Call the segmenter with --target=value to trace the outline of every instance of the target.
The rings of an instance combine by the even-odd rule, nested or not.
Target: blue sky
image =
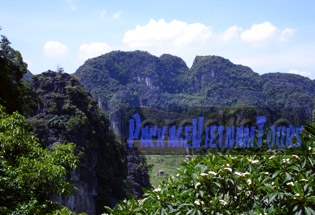
[[[35,75],[50,69],[55,71],[58,66],[64,68],[66,73],[72,73],[89,58],[98,56],[114,50],[130,51],[135,50],[144,50],[156,56],[167,53],[182,57],[190,68],[196,55],[218,55],[229,59],[234,63],[248,66],[260,74],[272,72],[287,72],[300,74],[315,79],[315,22],[314,15],[315,1],[311,0],[298,1],[294,0],[266,0],[262,1],[248,0],[229,1],[225,0],[148,0],[144,1],[136,0],[131,1],[113,0],[33,0],[27,1],[21,0],[1,1],[0,14],[0,25],[2,29],[0,33],[8,37],[13,48],[20,51],[30,70]]]

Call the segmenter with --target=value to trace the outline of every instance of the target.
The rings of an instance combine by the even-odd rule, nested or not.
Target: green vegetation
[[[31,129],[43,142],[48,147],[52,144],[52,140],[57,140],[62,143],[67,142],[75,142],[78,150],[82,151],[83,155],[80,160],[80,164],[77,170],[81,173],[77,176],[80,183],[75,184],[81,189],[88,185],[91,189],[84,192],[85,198],[91,198],[83,201],[86,202],[95,202],[95,210],[97,215],[104,211],[103,205],[112,205],[115,199],[122,199],[127,197],[127,177],[126,152],[124,147],[117,139],[114,133],[108,129],[109,123],[108,119],[104,111],[98,108],[97,104],[87,91],[82,87],[77,79],[70,75],[62,72],[57,73],[52,71],[49,71],[33,77],[31,88],[36,92],[42,100],[38,112],[27,120],[28,125]],[[78,191],[78,199],[82,194]]]
[[[36,96],[31,91],[29,85],[26,81],[22,80],[23,76],[27,71],[27,64],[23,62],[23,59],[19,51],[14,50],[10,45],[10,41],[3,35],[1,35],[0,46],[0,104],[4,106],[9,113],[16,111],[24,115],[28,115],[32,110],[34,106],[34,102],[36,101]]]
[[[8,113],[13,113],[13,117],[5,115],[1,108],[1,117],[6,118],[1,121],[0,142],[0,167],[1,199],[0,208],[1,214],[48,214],[54,211],[59,214],[71,214],[70,210],[55,203],[52,199],[65,204],[72,210],[79,212],[89,210],[99,214],[104,211],[103,205],[113,205],[115,201],[127,197],[127,178],[126,151],[116,138],[115,134],[108,129],[109,122],[105,113],[99,109],[95,101],[76,79],[59,68],[57,73],[50,71],[34,77],[29,73],[20,53],[12,48],[8,39],[3,35],[0,44],[0,104],[4,106]],[[79,159],[73,155],[73,151],[82,153],[79,165]],[[75,198],[76,205],[72,205],[66,198]],[[15,111],[28,117],[25,121]],[[31,131],[36,137],[27,134],[26,130]],[[65,144],[72,141],[77,146]],[[25,123],[26,128],[20,128]],[[76,189],[70,189],[75,185]]]
[[[183,60],[175,56],[165,55],[157,57],[142,51],[129,52],[115,51],[89,60],[74,73],[94,98],[83,88],[75,77],[64,73],[63,67],[58,67],[56,72],[49,71],[33,78],[29,82],[22,80],[31,78],[20,53],[12,48],[9,41],[5,36],[1,36],[0,47],[0,104],[7,109],[0,107],[0,214],[74,214],[69,209],[52,200],[57,197],[73,194],[74,199],[85,201],[79,197],[89,198],[84,210],[90,206],[98,215],[106,210],[113,214],[234,214],[238,213],[261,214],[315,214],[315,195],[314,191],[315,181],[314,161],[315,149],[315,129],[311,126],[306,127],[303,137],[303,149],[292,153],[270,151],[269,154],[251,155],[225,155],[215,153],[204,156],[192,156],[187,163],[183,155],[149,155],[139,163],[134,162],[141,160],[134,153],[129,156],[136,168],[131,170],[127,163],[128,155],[126,150],[109,128],[109,121],[106,114],[97,107],[96,99],[111,114],[116,113],[120,106],[137,107],[159,107],[160,111],[144,110],[142,115],[148,114],[159,123],[168,118],[181,120],[183,116],[163,110],[160,106],[171,109],[186,108],[185,117],[194,116],[199,111],[189,112],[188,107],[223,107],[221,114],[207,116],[224,125],[229,125],[234,118],[240,125],[245,117],[254,122],[257,110],[249,107],[268,107],[265,112],[270,116],[288,117],[298,124],[308,119],[308,113],[298,110],[299,106],[309,111],[313,104],[315,85],[310,79],[297,75],[276,73],[260,75],[245,66],[232,64],[229,60],[216,56],[196,57],[193,66],[189,69]],[[145,181],[146,173],[143,169],[152,169],[150,173],[153,189],[146,190],[144,198],[140,200],[132,199],[122,202],[111,208],[117,201],[134,196],[132,189],[136,182],[128,179],[128,171],[137,173],[130,178],[140,176],[140,180]],[[80,190],[76,190],[69,181],[72,175]],[[275,108],[281,108],[284,112],[276,113]],[[160,170],[164,170],[164,175],[155,175]],[[27,130],[31,130],[37,137],[30,134]],[[82,205],[76,202],[75,209]],[[83,157],[76,156],[80,152]],[[20,114],[27,116],[27,120]]]
[[[252,71],[249,67],[234,64],[227,59],[217,56],[197,56],[191,68],[187,67],[183,60],[175,56],[165,54],[159,57],[156,57],[146,52],[140,51],[128,52],[114,51],[107,54],[88,60],[77,70],[75,74],[80,80],[83,85],[92,95],[96,100],[101,102],[104,109],[108,111],[118,95],[120,100],[132,107],[137,106],[162,107],[168,108],[181,107],[229,107],[237,104],[244,103],[249,106],[256,107],[309,107],[312,103],[315,92],[315,86],[312,80],[308,78],[292,74],[276,73],[272,73],[261,75]],[[130,93],[121,95],[124,90]]]
[[[43,148],[38,139],[29,133],[26,129],[24,123],[24,117],[16,112],[10,115],[5,112],[3,107],[0,105],[0,199],[0,208],[1,214],[74,214],[64,207],[50,199],[55,195],[68,195],[74,191],[74,187],[64,179],[68,171],[76,168],[79,161],[78,157],[74,155],[75,144],[61,144],[55,143],[51,151],[47,148]]]
[[[150,170],[150,181],[151,185],[157,187],[160,182],[166,178],[168,176],[172,175],[176,175],[176,171],[180,164],[181,163],[185,160],[185,156],[183,155],[146,155],[146,160],[148,164],[148,165],[153,168]],[[159,170],[163,170],[165,174],[158,175],[160,174],[157,174]]]
[[[314,190],[315,182],[314,160],[315,152],[315,128],[309,125],[303,135],[303,141],[301,149],[297,151],[278,151],[270,150],[269,154],[251,155],[223,155],[219,153],[215,153],[204,156],[194,156],[187,162],[183,162],[177,172],[176,176],[169,176],[159,185],[153,189],[147,190],[144,198],[138,201],[133,199],[121,202],[112,209],[106,207],[110,214],[229,214],[315,214],[315,194]]]

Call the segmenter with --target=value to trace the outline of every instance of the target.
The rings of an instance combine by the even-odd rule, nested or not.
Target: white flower
[[[250,186],[252,183],[251,179],[247,179],[247,182]]]
[[[294,183],[292,182],[287,182],[289,183],[285,183],[290,186],[294,186]]]
[[[263,174],[268,175],[269,175],[269,172],[266,172]]]
[[[309,181],[306,179],[301,179],[300,181],[305,182]]]
[[[199,205],[200,205],[200,203],[199,199],[198,199],[194,201],[194,204]]]
[[[160,192],[161,190],[161,188],[159,187],[157,188],[156,188],[152,191],[155,192]]]
[[[313,149],[309,146],[308,150],[311,151]]]
[[[228,204],[227,203],[227,202],[223,200],[219,200],[220,203],[224,205]]]
[[[288,158],[286,159],[282,159],[281,163],[290,163],[290,159]]]
[[[299,197],[301,195],[298,193],[296,193],[295,196]]]
[[[231,165],[227,164],[225,165],[228,167]]]
[[[215,176],[218,174],[216,172],[210,171],[207,173]]]
[[[249,161],[251,164],[255,164],[259,162],[259,160],[253,160],[249,159]]]
[[[269,160],[271,160],[276,157],[273,155],[270,157],[269,156]]]
[[[195,189],[199,188],[197,187],[201,185],[200,181],[199,183],[198,181],[195,185]]]
[[[250,173],[249,172],[245,172],[244,174],[243,172],[243,176],[249,175]]]
[[[230,168],[226,168],[228,167],[224,168],[226,170],[230,172],[232,172],[232,169]]]
[[[293,158],[299,159],[299,156],[295,155],[292,155]]]
[[[242,176],[244,175],[240,172],[235,171],[237,172],[233,173],[238,176]]]
[[[202,173],[199,175],[203,176],[207,176],[209,174],[205,173]]]

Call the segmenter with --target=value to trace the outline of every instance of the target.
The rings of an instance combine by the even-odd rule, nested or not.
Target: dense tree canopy
[[[24,117],[16,112],[10,115],[5,112],[3,107],[0,106],[0,208],[1,214],[42,214],[59,213],[70,214],[71,212],[57,203],[54,202],[50,199],[55,195],[68,195],[75,188],[65,180],[66,172],[75,168],[78,164],[78,157],[74,155],[75,144],[55,144],[52,150],[42,147],[37,138],[27,132],[24,125]]]

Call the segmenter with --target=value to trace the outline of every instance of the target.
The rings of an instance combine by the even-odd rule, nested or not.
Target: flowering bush
[[[314,162],[315,148],[315,139],[312,135],[304,133],[302,146],[299,150],[293,151],[279,151],[269,150],[268,153],[252,155],[223,155],[219,153],[215,153],[204,156],[195,156],[190,158],[188,162],[182,163],[175,176],[170,176],[157,187],[150,190],[145,190],[145,198],[141,200],[134,199],[118,203],[113,209],[106,207],[107,211],[111,214],[315,214],[315,193],[314,189],[315,185],[315,166]]]

